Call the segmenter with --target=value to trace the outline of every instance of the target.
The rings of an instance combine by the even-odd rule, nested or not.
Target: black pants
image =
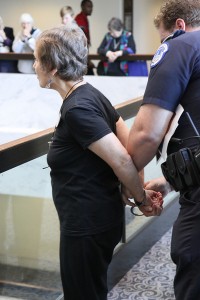
[[[107,232],[91,236],[75,237],[65,236],[61,233],[60,246],[60,260],[61,276],[65,300],[107,300],[107,270],[112,258],[114,248],[117,245],[121,238],[122,232],[122,225],[120,225]]]
[[[200,300],[200,188],[197,188],[184,193],[180,197],[180,211],[177,219],[174,225],[172,237],[171,251],[171,255],[172,259],[176,265],[176,273],[174,281],[174,286],[175,296],[177,300]]]

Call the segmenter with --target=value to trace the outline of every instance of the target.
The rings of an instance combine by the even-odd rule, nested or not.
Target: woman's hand
[[[106,54],[107,58],[108,56],[108,61],[110,62],[114,62],[120,55],[121,57],[123,53],[120,49],[119,51],[114,51],[116,52],[110,51],[109,50]]]
[[[163,198],[161,193],[151,190],[145,190],[146,198],[145,205],[139,207],[140,211],[147,217],[152,216],[158,216],[162,213],[163,207]],[[148,208],[151,207],[151,210]]]
[[[108,56],[108,61],[110,62],[114,62],[116,58],[115,54],[113,54],[115,53],[111,51],[107,51],[106,56],[107,58]]]
[[[116,57],[117,58],[123,55],[123,51],[121,50],[116,51],[114,52]]]
[[[22,35],[26,38],[30,38],[31,36],[32,25],[28,23],[27,23],[23,26],[22,31]]]
[[[145,198],[146,196],[145,205],[140,206],[139,208],[142,213],[147,217],[152,216],[159,216],[161,213],[163,209],[163,198],[161,193],[160,192],[156,192],[152,190],[147,190],[149,191],[145,191]],[[136,207],[132,196],[129,190],[123,185],[122,184],[121,189],[122,199],[125,205],[130,205],[128,206]]]

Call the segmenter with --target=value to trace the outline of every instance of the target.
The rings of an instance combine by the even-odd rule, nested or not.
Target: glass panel
[[[59,299],[62,292],[59,269],[59,224],[57,214],[52,200],[49,168],[47,168],[46,155],[4,173],[0,174],[0,277],[0,295],[30,300],[47,299],[51,300]],[[125,211],[126,227],[126,239],[128,240],[137,233],[153,219],[151,218],[133,216],[130,212],[130,207],[126,207]],[[154,159],[145,169],[145,180],[155,177],[160,176],[161,172]],[[175,198],[175,193],[165,200],[165,206]],[[133,124],[133,119],[129,119],[127,123],[129,127]],[[116,250],[123,244],[120,243]]]
[[[58,250],[59,240],[59,227],[57,215],[54,206],[51,195],[51,189],[49,172],[49,168],[42,169],[47,166],[46,160],[46,156],[37,159],[6,172],[0,175],[0,272],[0,295],[32,300],[45,299],[55,300],[62,292],[59,270]]]
[[[127,205],[125,210],[126,230],[126,241],[127,241],[139,232],[143,227],[148,225],[155,217],[148,217],[148,218],[144,216],[135,216],[131,214],[129,205],[128,207]],[[145,171],[145,181],[147,181],[151,179],[156,178],[162,175],[160,164],[163,162],[159,162],[157,165],[156,159],[153,159],[145,168],[144,173]],[[177,195],[177,193],[173,192],[171,192],[164,200],[164,207],[165,207],[173,201]],[[126,121],[127,126],[130,128],[134,122],[134,118],[131,118]],[[135,209],[136,214],[141,212],[137,209]]]

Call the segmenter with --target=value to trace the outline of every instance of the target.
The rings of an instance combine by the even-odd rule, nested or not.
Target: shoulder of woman
[[[112,37],[110,33],[111,32],[107,32],[105,36],[107,38],[108,38]]]

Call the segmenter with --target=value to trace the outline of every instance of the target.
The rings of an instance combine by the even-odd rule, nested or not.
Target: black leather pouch
[[[180,191],[185,189],[189,187],[198,186],[200,186],[200,150],[199,150],[195,152],[193,151],[189,148],[183,148],[176,152],[169,155],[167,158],[166,162],[161,165],[162,170],[163,174],[168,182],[172,185],[175,190],[176,191]]]
[[[184,180],[178,171],[178,169],[176,165],[175,156],[174,152],[173,154],[168,155],[166,162],[162,163],[161,166],[162,171],[164,176],[168,182],[172,185],[175,191],[178,191],[182,190],[185,186]]]

